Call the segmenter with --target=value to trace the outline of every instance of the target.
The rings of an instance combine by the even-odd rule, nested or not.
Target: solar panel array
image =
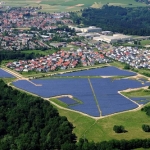
[[[67,97],[62,97],[57,99],[67,104],[68,105],[72,105],[78,103],[78,102],[71,98]]]
[[[74,72],[61,74],[60,76],[132,76],[136,75],[136,73],[124,70],[122,70],[112,66],[108,66],[110,67],[106,67],[94,69],[86,70]]]
[[[96,104],[88,79],[84,78],[60,78],[58,79],[36,79],[31,81],[37,84],[42,84],[42,86],[36,86],[33,84],[25,80],[20,80],[13,83],[15,86],[22,89],[38,95],[42,97],[48,98],[53,96],[64,95],[72,95],[76,98],[82,101],[82,104],[71,106],[68,108],[88,114],[92,116],[96,116],[96,117],[100,116],[100,113]],[[119,90],[124,90],[128,88],[136,88],[140,87],[145,86],[145,84],[141,84],[139,81],[133,80],[128,79],[112,80],[108,78],[91,78],[90,80],[100,107],[103,116],[118,112],[119,112],[132,109],[137,107],[138,105],[134,103],[128,99],[119,94],[118,93]],[[149,84],[150,86],[150,83],[145,83]]]
[[[131,99],[135,101],[139,104],[145,104],[149,102],[150,102],[150,97],[131,97]]]
[[[98,116],[100,115],[97,107],[91,90],[87,79],[47,79],[49,80],[42,79],[38,79],[36,80],[31,80],[35,83],[38,84],[42,84],[42,86],[35,86],[31,83],[25,80],[20,80],[16,82],[13,83],[15,86],[22,89],[38,95],[43,97],[48,98],[53,96],[64,95],[72,95],[83,102],[80,107],[79,105],[74,106],[70,106],[71,109],[77,110],[90,115],[93,116]]]
[[[0,70],[0,78],[8,78],[15,77],[13,75],[1,69]]]

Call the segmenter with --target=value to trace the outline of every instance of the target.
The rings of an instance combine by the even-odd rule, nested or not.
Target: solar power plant
[[[122,70],[112,66],[108,67],[106,67],[94,69],[80,71],[68,73],[61,74],[60,76],[132,76],[136,75],[136,73],[124,70]]]
[[[7,72],[1,69],[0,70],[0,78],[8,78],[15,77],[11,74],[10,74]]]
[[[20,80],[12,83],[19,88],[35,94],[45,98],[62,95],[71,95],[81,101],[82,101],[82,104],[72,105],[74,106],[69,106],[69,108],[74,110],[79,111],[92,116],[99,117],[101,113],[103,117],[104,116],[111,114],[128,110],[138,107],[138,105],[118,93],[118,91],[124,90],[130,88],[136,88],[141,87],[146,85],[138,81],[129,79],[112,80],[108,78],[92,78],[88,80],[87,78],[58,78],[54,79],[40,79],[30,80],[36,84],[40,84],[43,86],[36,86],[33,84],[25,80]],[[99,111],[96,100],[97,99],[101,112]],[[89,80],[91,82],[91,86],[89,82]],[[150,86],[150,83],[146,83],[147,85],[149,84]]]
[[[16,82],[13,83],[15,86],[19,88],[30,92],[40,96],[43,97],[48,98],[53,96],[64,95],[72,95],[76,98],[82,101],[83,103],[79,105],[73,106],[68,107],[70,108],[88,114],[92,116],[99,116],[100,114],[97,107],[91,90],[87,79],[47,79],[49,80],[43,79],[39,79],[41,80],[31,80],[35,83],[38,84],[42,84],[42,86],[36,86],[29,82],[25,80],[20,80]]]
[[[98,79],[94,78],[96,79],[90,79],[96,95],[103,116],[118,112],[119,112],[136,108],[139,106],[128,99],[119,94],[118,93],[119,90],[124,90],[130,87],[130,88],[134,88],[141,87],[141,83],[135,80],[124,79],[118,80],[114,80],[112,83],[111,79],[104,79],[100,78]]]

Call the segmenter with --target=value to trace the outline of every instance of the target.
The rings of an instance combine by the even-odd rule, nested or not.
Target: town
[[[57,40],[58,41],[61,36],[61,41],[68,41],[66,40],[71,38],[70,37],[72,33],[63,29],[59,28],[57,24],[66,23],[70,21],[71,20],[67,19],[62,20],[61,18],[66,17],[64,18],[69,18],[69,13],[59,13],[49,14],[36,12],[41,8],[13,8],[7,12],[2,12],[0,18],[0,49],[3,50],[26,50],[31,49],[29,50],[36,49],[50,49],[51,47],[49,41]],[[57,32],[55,32],[55,29],[57,29]],[[48,32],[51,30],[52,33]]]
[[[72,68],[74,68],[78,66],[92,66],[96,64],[103,63],[107,63],[111,61],[105,57],[103,56],[105,55],[98,53],[100,52],[95,52],[91,50],[83,50],[79,49],[75,51],[59,51],[56,53],[51,54],[53,55],[48,55],[44,57],[36,58],[38,59],[26,60],[21,60],[18,62],[16,62],[8,63],[7,66],[8,67],[15,70],[16,71],[20,72],[24,71],[25,72],[32,71],[41,72],[45,72],[57,70],[61,69],[62,70]]]
[[[46,55],[46,56],[30,60],[21,60],[9,63],[6,66],[19,72],[26,72],[30,71],[43,72],[47,72],[61,69],[61,70],[78,67],[79,66],[92,66],[96,64],[107,63],[116,60],[130,65],[130,66],[138,69],[143,68],[150,69],[150,54],[148,50],[144,49],[139,49],[136,47],[113,46],[114,43],[121,42],[132,42],[136,39],[131,36],[115,33],[108,31],[104,31],[100,28],[93,26],[80,28],[75,26],[72,21],[69,13],[61,12],[63,13],[44,13],[38,12],[41,8],[35,7],[24,8],[18,7],[20,8],[12,8],[6,12],[1,12],[0,21],[0,49],[3,50],[10,51],[33,50],[49,50],[54,49],[57,51],[52,54]],[[149,39],[148,35],[147,37],[140,37],[143,39]]]

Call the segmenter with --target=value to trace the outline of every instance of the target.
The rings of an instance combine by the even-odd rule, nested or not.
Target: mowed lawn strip
[[[50,98],[50,101],[52,101],[59,105],[60,106],[67,108],[68,108],[68,105],[60,100],[56,98]]]
[[[81,138],[86,138],[90,141],[100,142],[101,141],[107,141],[113,139],[117,139],[119,140],[124,139],[128,140],[137,138],[144,139],[149,138],[149,133],[144,132],[142,129],[142,125],[145,124],[149,124],[150,122],[150,117],[149,117],[143,112],[141,110],[123,113],[114,115],[104,118],[97,120],[96,124],[95,121],[95,120],[86,116],[73,112],[67,111],[68,110],[63,110],[59,108],[57,108],[58,111],[61,116],[66,116],[70,122],[74,125],[75,128],[74,128],[73,132],[77,135],[78,139]],[[116,125],[123,125],[128,132],[124,133],[118,134],[113,131],[113,126]]]
[[[121,92],[122,94],[128,97],[139,97],[150,96],[150,89],[142,89],[138,90],[129,92]]]

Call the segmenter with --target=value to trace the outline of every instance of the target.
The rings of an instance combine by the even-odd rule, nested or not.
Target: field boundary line
[[[90,78],[88,78],[88,81],[90,85],[94,98],[95,101],[97,106],[100,113],[100,118],[102,116],[102,112],[100,108],[100,106],[97,99],[94,89],[90,80]]]
[[[85,141],[85,136],[86,134],[92,127],[93,126],[97,123],[98,120],[95,120],[95,121],[88,129],[84,131],[83,136],[82,134],[81,138],[82,136]]]

